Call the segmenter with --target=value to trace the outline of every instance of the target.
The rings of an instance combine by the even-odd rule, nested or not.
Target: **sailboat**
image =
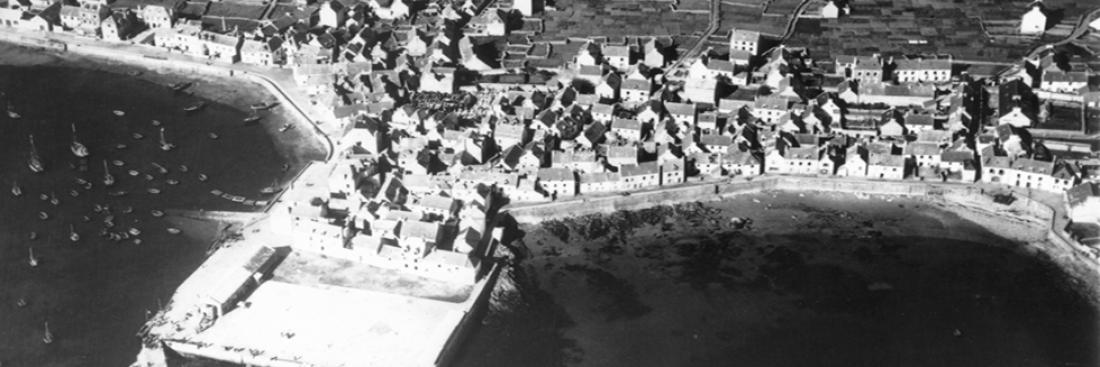
[[[115,179],[113,175],[111,175],[109,171],[109,167],[106,160],[103,161],[104,169],[104,176],[103,181],[104,185],[109,187],[114,185],[113,184],[115,183]]]
[[[248,124],[254,123],[259,121],[262,117],[258,114],[254,112],[253,113],[243,119],[243,123]]]
[[[13,181],[13,185],[11,191],[12,195],[15,197],[21,197],[22,195],[22,190],[21,188],[16,181]]]
[[[75,124],[72,124],[73,138],[70,149],[74,155],[79,158],[87,157],[90,153],[87,147],[79,141],[77,137]]]
[[[70,233],[69,238],[71,242],[77,242],[80,240],[80,236],[75,230],[74,226],[70,224]]]
[[[165,130],[164,128],[160,128],[160,148],[164,151],[168,151],[172,150],[175,146],[174,145],[167,142],[165,135]]]
[[[202,109],[207,105],[204,101],[201,101],[189,106],[183,108],[184,111],[189,113],[196,112]]]
[[[48,326],[48,322],[44,322],[44,333],[42,341],[46,344],[51,344],[53,341],[53,336]]]
[[[30,156],[28,160],[27,165],[30,170],[35,173],[40,173],[45,171],[45,167],[40,156],[37,151],[35,144],[34,136],[30,134],[29,138],[30,148],[31,149]]]
[[[38,266],[38,260],[36,256],[34,255],[33,248],[28,248],[29,252],[28,262],[29,266],[33,268]]]

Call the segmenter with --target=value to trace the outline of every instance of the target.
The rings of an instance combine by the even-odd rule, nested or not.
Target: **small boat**
[[[52,205],[57,206],[60,204],[60,200],[58,199],[54,193],[51,193],[49,201]]]
[[[129,170],[128,173],[131,176],[137,177],[140,173],[138,171],[134,170]]]
[[[116,197],[120,197],[124,196],[128,194],[128,192],[124,190],[116,190],[118,191],[114,191],[108,192],[108,196]]]
[[[46,201],[49,200],[49,195],[45,194],[46,193],[42,193],[39,195],[39,199],[42,201]]]
[[[288,171],[290,167],[289,163],[284,163],[282,166],[282,172],[286,172]]]
[[[23,193],[21,188],[16,181],[13,181],[13,185],[11,190],[11,194],[15,197],[21,197]]]
[[[156,188],[148,188],[146,191],[151,194],[158,194],[162,191]]]
[[[170,234],[176,235],[181,233],[181,230],[176,228],[170,227],[165,230]]]
[[[158,120],[152,120],[152,125],[155,127],[159,127],[163,124]]]
[[[49,322],[45,322],[44,325],[44,334],[42,340],[44,344],[52,344],[53,340],[53,336],[49,328],[48,323]]]
[[[242,122],[246,124],[250,124],[255,123],[261,120],[261,116],[255,113],[254,113],[242,119]]]
[[[266,195],[271,195],[276,193],[282,190],[283,189],[278,186],[277,180],[275,180],[272,184],[268,186],[261,189],[260,193]]]
[[[20,119],[21,115],[14,111],[14,106],[9,102],[7,105],[7,114],[9,118],[14,119]]]
[[[138,229],[134,227],[130,227],[132,228],[129,228],[128,233],[133,236],[139,236],[141,233],[142,232]]]
[[[72,124],[73,139],[70,148],[71,151],[76,157],[81,158],[87,157],[90,154],[88,148],[78,140],[76,133],[76,129],[75,124]]]
[[[29,138],[30,150],[31,148],[30,156],[28,160],[27,165],[30,170],[35,173],[40,173],[45,171],[45,166],[42,160],[37,151],[35,143],[34,136],[30,134]]]
[[[140,140],[144,138],[144,135],[136,132],[132,134],[133,139],[138,140]]]
[[[124,162],[120,160],[114,160],[110,163],[115,166],[117,167],[121,167],[125,165],[125,162]]]
[[[160,144],[160,148],[164,151],[170,151],[175,148],[175,145],[168,142],[167,142],[165,134],[165,129],[162,127],[159,132],[160,136],[159,142]]]
[[[115,180],[114,176],[110,174],[109,170],[109,166],[108,166],[106,161],[104,161],[104,173],[103,182],[105,186],[109,187],[114,185],[115,181]]]
[[[200,182],[205,182],[208,178],[205,174],[201,174],[200,172],[197,177]]]
[[[37,232],[33,231],[31,231],[28,236],[29,239],[32,240],[32,241],[37,239],[38,237]]]
[[[212,132],[208,134],[208,137],[213,140],[217,140],[221,137],[217,134]]]
[[[118,150],[123,150],[128,148],[129,147],[125,144],[120,144],[122,143],[118,144],[114,147]]]
[[[88,181],[82,178],[79,177],[74,180],[74,182],[78,185],[85,185],[89,183]]]
[[[91,221],[91,218],[88,216],[83,216],[82,219],[82,221],[86,223]]]
[[[113,114],[120,117],[123,116],[125,116],[125,112],[120,110],[113,110]]]
[[[49,219],[49,215],[47,213],[40,211],[38,215],[39,219],[42,220],[47,220]]]
[[[152,209],[151,214],[154,218],[160,218],[164,216],[165,214],[165,213],[159,210],[153,210]]]
[[[139,238],[135,238],[134,240],[133,238],[133,244],[136,245],[140,245],[144,242]]]
[[[70,232],[69,237],[70,241],[75,243],[76,242],[80,241],[80,235],[76,232],[74,227],[70,224]]]
[[[182,91],[190,87],[193,84],[190,82],[180,82],[178,83],[173,84],[169,87],[175,91],[178,92]]]
[[[206,102],[202,101],[201,101],[197,103],[183,108],[183,111],[188,112],[196,112],[202,109],[206,106]]]
[[[133,208],[131,207],[124,207],[121,212],[124,214],[129,214],[133,212]]]
[[[70,193],[70,196],[75,198],[78,197],[79,197],[79,192],[75,190],[70,190],[69,195]]]
[[[33,248],[28,248],[29,253],[28,262],[29,266],[33,268],[33,267],[37,267],[39,262],[38,258],[34,255]]]
[[[259,102],[251,105],[250,108],[254,110],[264,110],[272,108],[278,105],[280,103],[276,101],[271,101],[273,102]]]
[[[150,164],[157,168],[161,175],[162,174],[166,174],[168,173],[168,169],[164,166],[156,162],[153,162]]]
[[[279,128],[279,132],[285,132],[289,130],[293,129],[293,125],[289,123],[285,124]]]
[[[169,179],[165,181],[167,182],[166,183],[170,185],[178,185],[179,183],[179,181],[174,179]]]
[[[180,171],[185,173],[189,171],[189,167],[185,165],[180,165],[178,168]]]
[[[154,176],[153,176],[150,174],[145,174],[144,177],[147,181],[151,181],[154,180]]]
[[[26,307],[27,303],[25,299],[23,298],[19,298],[16,303],[16,305],[18,308],[22,308]]]

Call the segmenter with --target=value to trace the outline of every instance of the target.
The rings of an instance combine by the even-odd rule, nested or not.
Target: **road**
[[[720,23],[720,0],[710,0],[710,17],[708,27],[697,43],[687,52],[671,64],[665,69],[664,76],[666,78],[674,71],[680,67],[687,60],[694,57],[700,53],[710,37],[718,30]]]

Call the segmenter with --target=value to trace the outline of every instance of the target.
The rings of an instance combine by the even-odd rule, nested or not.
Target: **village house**
[[[554,168],[543,168],[539,169],[537,174],[539,187],[549,196],[554,199],[565,196],[566,197],[575,195],[577,186],[575,177],[572,171],[566,168],[552,167]]]
[[[622,184],[622,188],[626,190],[635,190],[658,186],[660,185],[660,166],[655,162],[644,162],[636,164],[629,164],[621,166],[619,172],[621,176]]]
[[[606,154],[607,164],[614,167],[621,167],[625,165],[638,164],[638,148],[632,145],[617,145],[615,146],[608,146],[606,149]]]
[[[142,0],[135,10],[138,18],[148,27],[153,29],[162,28],[173,28],[181,10],[185,7],[187,2],[183,0]]]
[[[911,159],[914,163],[915,167],[919,170],[926,167],[931,168],[938,168],[940,164],[942,151],[938,143],[921,142],[917,142],[911,142],[905,145],[903,149],[903,154]]]
[[[422,213],[423,218],[436,219],[445,221],[453,217],[461,207],[461,202],[452,198],[436,194],[430,194],[413,200],[407,204],[408,208],[414,212]]]
[[[998,124],[1007,124],[1019,128],[1024,128],[1029,127],[1038,122],[1038,116],[1039,112],[1038,99],[1032,92],[1031,88],[1023,83],[1020,79],[1016,79],[998,85]]]
[[[721,161],[721,165],[726,174],[733,176],[744,177],[749,177],[756,176],[761,174],[761,164],[756,156],[750,151],[744,151],[735,148],[722,155]]]
[[[657,42],[656,38],[652,38],[646,42],[643,47],[643,64],[652,68],[663,68],[666,64],[666,59]]]
[[[705,134],[699,136],[698,144],[709,152],[724,152],[728,149],[733,146],[733,137],[729,135]]]
[[[976,178],[976,173],[973,168],[975,164],[975,157],[973,151],[967,149],[965,150],[950,150],[942,152],[940,156],[940,167],[945,171],[948,176],[958,175],[961,182],[974,182]]]
[[[696,152],[690,155],[690,160],[697,173],[697,177],[704,178],[713,178],[722,176],[722,153]]]
[[[867,84],[875,84],[883,82],[883,65],[881,60],[876,56],[860,56],[855,58],[855,63],[849,67],[850,72],[846,72],[848,77],[859,81],[860,86]]]
[[[435,67],[425,66],[422,70],[420,77],[420,92],[427,92],[450,93],[455,93],[455,69],[448,67]]]
[[[895,80],[899,83],[930,82],[934,83],[950,81],[952,64],[950,60],[932,59],[928,60],[922,59],[899,59],[894,61],[895,67]]]
[[[580,174],[579,182],[580,184],[580,193],[584,194],[608,192],[616,192],[622,190],[620,173],[616,172],[591,172]]]
[[[97,36],[100,26],[108,14],[108,9],[104,7],[93,9],[77,6],[62,5],[60,12],[61,25],[65,28],[71,30],[77,34],[87,36]]]
[[[100,29],[100,33],[103,40],[116,42],[126,40],[133,36],[133,32],[138,28],[137,20],[133,13],[128,11],[117,12],[110,15],[103,19]]]
[[[617,117],[613,119],[611,126],[611,131],[621,139],[627,143],[631,143],[640,141],[642,136],[642,124],[637,120],[621,118]]]
[[[747,65],[747,60],[743,55],[751,57],[757,55],[759,51],[761,36],[759,32],[740,29],[732,29],[730,32],[730,52],[731,62],[745,62]],[[734,58],[735,50],[740,51],[741,57]],[[737,60],[744,60],[742,61],[735,61]]]
[[[239,52],[242,38],[205,31],[201,31],[198,38],[203,42],[205,49],[206,56],[214,60],[229,63],[235,63],[240,59]]]
[[[869,155],[869,161],[867,167],[867,177],[876,179],[901,180],[905,178],[905,157],[898,155],[871,152]]]
[[[788,110],[789,102],[786,98],[769,96],[757,97],[752,106],[752,110],[753,116],[770,124],[774,124],[779,120],[781,116],[788,114]]]
[[[500,14],[500,10],[495,8],[488,8],[479,15],[470,20],[467,26],[468,34],[474,36],[504,36],[507,32],[506,23]]]
[[[660,167],[661,176],[660,185],[665,186],[679,184],[685,182],[685,167],[683,161],[668,161],[659,165]]]
[[[628,69],[633,64],[631,61],[631,50],[630,46],[620,45],[611,45],[605,44],[602,48],[601,52],[607,63],[617,70],[624,71]]]
[[[622,77],[617,73],[612,72],[605,75],[595,87],[595,94],[602,99],[613,100],[618,100],[620,91],[620,87],[622,83]]]
[[[1069,71],[1054,70],[1050,71],[1044,71],[1041,77],[1040,89],[1046,91],[1058,93],[1062,93],[1079,94],[1080,91],[1088,86],[1089,77],[1089,73],[1085,71]]]
[[[538,13],[542,12],[544,10],[545,4],[544,0],[514,0],[512,3],[512,9],[518,10],[523,16],[527,17],[531,17]]]
[[[1065,191],[1064,198],[1068,214],[1071,220],[1076,223],[1087,223],[1096,224],[1100,223],[1100,184],[1093,182],[1085,182],[1075,186]]]
[[[694,127],[696,120],[696,109],[695,104],[671,102],[665,102],[664,107],[670,116],[678,125],[686,127]]]
[[[340,1],[332,0],[326,0],[321,2],[317,14],[318,14],[316,26],[321,27],[338,28],[343,26],[347,16],[348,9]]]
[[[1039,35],[1045,32],[1046,28],[1047,19],[1042,2],[1040,1],[1033,1],[1028,6],[1028,11],[1022,16],[1020,26],[1020,33],[1026,35]]]
[[[630,105],[637,105],[649,101],[652,88],[652,84],[650,80],[646,79],[642,80],[628,78],[622,81],[620,92],[623,102]]]
[[[851,145],[845,152],[844,160],[841,165],[837,167],[836,176],[851,177],[866,177],[868,174],[868,165],[863,153],[863,149],[858,145]]]
[[[280,64],[282,59],[278,53],[281,49],[282,39],[278,37],[273,37],[267,41],[259,41],[251,39],[246,39],[242,41],[240,51],[242,63],[267,66]]]

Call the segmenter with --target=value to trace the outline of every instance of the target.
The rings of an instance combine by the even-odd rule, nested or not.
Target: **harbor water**
[[[176,216],[181,211],[219,210],[252,211],[263,209],[252,202],[236,202],[210,194],[213,189],[252,200],[263,199],[260,189],[289,178],[297,167],[286,166],[270,137],[261,126],[242,124],[247,108],[226,105],[149,81],[141,76],[79,68],[32,66],[0,66],[0,105],[14,113],[0,113],[0,250],[0,361],[5,366],[121,366],[130,364],[140,345],[135,335],[149,313],[168,300],[175,287],[200,264],[222,225]],[[33,174],[28,166],[31,135],[46,171]],[[90,155],[80,159],[70,150],[74,136],[88,148]],[[49,344],[43,341],[47,321],[53,338]],[[203,102],[205,106],[189,114],[183,109]],[[183,77],[157,76],[182,82],[193,81]],[[109,173],[116,182],[107,188],[105,173]],[[32,250],[38,266],[30,266]],[[239,86],[207,88],[231,90]],[[11,194],[16,186],[21,196]]]

